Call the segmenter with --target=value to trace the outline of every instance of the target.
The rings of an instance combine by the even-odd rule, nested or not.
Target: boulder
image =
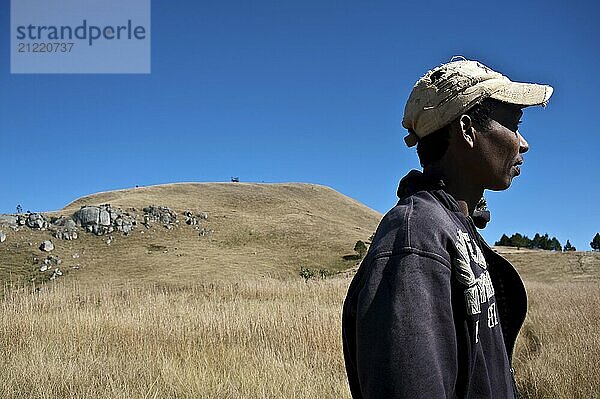
[[[106,209],[102,209],[101,207],[99,214],[99,225],[103,226],[107,226],[111,225],[111,214]]]
[[[39,248],[40,248],[40,250],[47,252],[54,250],[54,244],[49,240],[47,240],[43,242],[42,243]]]
[[[7,237],[5,233],[0,231],[0,243],[3,243],[6,239]]]
[[[9,226],[17,226],[18,224],[18,218],[17,216],[9,215],[0,215],[0,225]]]
[[[77,227],[77,223],[72,219],[67,217],[61,216],[52,222],[52,225],[59,227],[64,227],[66,228],[73,229]]]
[[[32,213],[27,216],[25,223],[28,227],[35,229],[39,229],[42,230],[46,228],[48,224],[46,220],[42,214],[36,213]]]
[[[84,206],[73,215],[73,220],[76,222],[78,226],[86,227],[92,225],[98,225],[100,218],[100,208],[95,206]]]

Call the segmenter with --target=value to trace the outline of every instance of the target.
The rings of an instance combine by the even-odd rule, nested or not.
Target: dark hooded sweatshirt
[[[443,190],[443,182],[430,180],[419,171],[412,171],[401,181],[398,193],[400,200],[382,219],[368,252],[350,286],[343,308],[343,344],[346,368],[353,399],[436,398],[515,398],[516,394],[511,366],[512,353],[517,335],[524,320],[527,306],[525,290],[519,275],[510,263],[491,249],[477,232],[472,220],[461,212],[455,199]]]

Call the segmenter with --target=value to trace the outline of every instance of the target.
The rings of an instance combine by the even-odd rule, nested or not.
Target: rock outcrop
[[[79,226],[96,235],[100,235],[109,234],[116,230],[125,234],[129,234],[133,230],[136,223],[135,216],[120,210],[116,208],[112,208],[110,204],[106,204],[98,206],[84,206],[72,216],[77,226]]]
[[[154,221],[162,224],[165,227],[169,229],[173,228],[173,226],[179,223],[177,219],[176,213],[169,208],[165,206],[161,206],[151,205],[151,206],[143,208],[144,216],[144,224],[146,227],[150,227]]]
[[[14,227],[18,226],[18,218],[17,216],[9,215],[0,215],[0,226],[3,226]]]
[[[77,226],[75,221],[73,219],[64,217],[61,217],[53,221],[51,227],[54,231],[53,236],[59,239],[70,240],[74,240],[78,238]]]
[[[48,227],[48,223],[43,215],[38,213],[32,213],[28,215],[26,221],[25,219],[25,224],[29,227],[33,229],[43,230],[47,228]]]

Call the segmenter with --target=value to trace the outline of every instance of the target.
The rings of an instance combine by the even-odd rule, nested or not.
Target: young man
[[[520,171],[528,144],[518,130],[523,107],[547,104],[553,90],[550,86],[515,82],[475,61],[460,60],[445,64],[430,71],[416,83],[405,107],[403,125],[410,133],[405,139],[408,146],[416,145],[423,172],[412,171],[401,180],[398,190],[399,202],[381,221],[369,250],[350,286],[343,310],[343,342],[346,367],[353,398],[378,399],[410,398],[513,398],[517,396],[511,365],[512,354],[516,338],[526,314],[526,293],[519,275],[510,263],[490,249],[475,228],[485,226],[485,212],[477,212],[484,190],[505,190]]]

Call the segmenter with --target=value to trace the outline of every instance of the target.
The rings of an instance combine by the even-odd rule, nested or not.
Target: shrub
[[[354,247],[354,251],[356,251],[361,259],[362,259],[367,252],[367,248],[366,244],[362,240],[358,240],[355,245]]]

